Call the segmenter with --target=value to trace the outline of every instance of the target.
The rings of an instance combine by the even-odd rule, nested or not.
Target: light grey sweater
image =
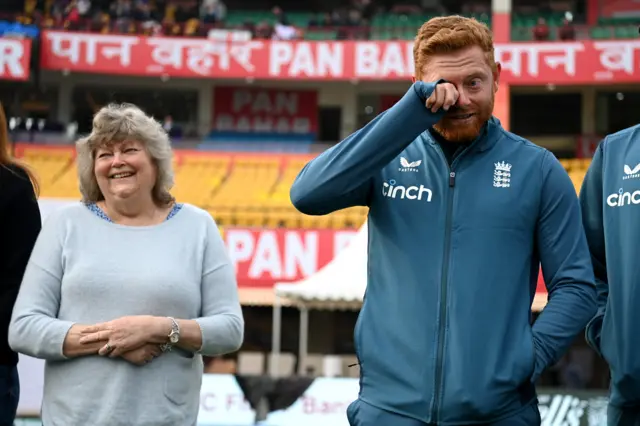
[[[14,351],[46,360],[42,418],[44,426],[193,426],[197,421],[203,368],[202,355],[214,355],[236,351],[242,343],[244,326],[234,269],[227,255],[217,227],[208,212],[187,204],[174,216],[161,224],[145,227],[122,226],[103,220],[79,203],[53,212],[45,223],[32,253],[14,309],[9,331],[9,342]],[[196,319],[202,330],[203,345],[198,355],[177,349],[163,354],[145,366],[135,366],[120,358],[112,359],[96,355],[67,359],[62,352],[64,337],[73,324],[94,324],[130,315],[171,316],[178,319]]]

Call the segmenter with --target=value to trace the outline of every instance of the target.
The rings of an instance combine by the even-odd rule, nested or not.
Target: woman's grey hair
[[[84,204],[94,203],[105,199],[99,187],[96,178],[94,168],[96,151],[101,148],[125,141],[137,141],[143,144],[157,169],[157,179],[152,192],[153,200],[159,205],[167,205],[174,201],[174,197],[169,193],[174,183],[174,176],[172,164],[173,154],[170,141],[168,135],[159,122],[144,113],[141,109],[133,104],[110,104],[100,109],[94,117],[91,135],[80,139],[76,142],[78,175],[80,188]]]

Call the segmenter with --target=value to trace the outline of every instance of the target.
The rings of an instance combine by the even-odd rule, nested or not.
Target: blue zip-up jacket
[[[598,146],[582,185],[580,197],[584,225],[592,259],[598,293],[598,312],[588,325],[586,331],[587,342],[609,363],[611,370],[611,388],[610,403],[615,406],[640,405],[640,316],[637,309],[640,304],[640,263],[635,246],[640,240],[640,124],[606,137]]]
[[[560,163],[546,150],[504,130],[496,119],[491,119],[481,137],[453,160],[451,168],[428,130],[442,115],[432,113],[424,105],[437,83],[416,82],[397,104],[349,137],[317,157],[303,168],[289,192],[293,203],[302,214],[321,215],[352,206],[369,206],[368,286],[354,336],[361,374],[360,399],[374,406],[431,424],[450,425],[485,423],[514,415],[535,400],[534,382],[546,367],[557,360],[596,312],[596,292],[576,191]],[[530,320],[540,261],[551,299],[533,327]]]

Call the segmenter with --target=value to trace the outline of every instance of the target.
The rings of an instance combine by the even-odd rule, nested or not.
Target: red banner
[[[313,134],[317,133],[318,96],[316,91],[305,91],[270,89],[251,87],[216,87],[214,92],[213,123],[213,132],[250,133],[307,134]]]
[[[205,39],[109,35],[45,31],[42,35],[41,64],[44,69],[111,74],[227,79],[248,78],[264,79],[347,80],[409,80],[413,71],[412,42],[338,41],[289,42],[267,41],[228,42]],[[588,41],[496,44],[496,59],[503,64],[502,82],[517,85],[631,83],[640,83],[640,40]]]
[[[357,232],[352,230],[312,230],[225,228],[223,234],[229,255],[236,268],[237,276],[240,287],[271,287],[275,282],[284,281],[295,281],[308,277],[330,262],[340,250],[344,248]]]
[[[639,6],[637,0],[623,0],[601,1],[596,0],[592,2],[596,4],[601,8],[601,16],[606,17],[612,17],[623,18],[625,17],[634,18],[638,17]]]
[[[24,81],[29,79],[29,69],[31,49],[31,39],[0,38],[0,80],[17,80]]]
[[[276,282],[297,281],[305,278],[313,274],[326,265],[343,249],[348,245],[352,237],[356,235],[357,231],[351,230],[327,230],[269,229],[233,228],[225,228],[222,232],[229,255],[236,268],[238,282],[240,287],[272,287]],[[537,294],[547,294],[541,274],[537,286]]]
[[[380,111],[385,111],[390,108],[394,106],[401,98],[401,96],[395,95],[381,95],[380,98]]]

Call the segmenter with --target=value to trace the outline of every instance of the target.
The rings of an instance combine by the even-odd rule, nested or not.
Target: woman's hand
[[[63,355],[68,358],[90,355],[95,355],[106,343],[106,338],[103,342],[99,340],[92,343],[82,344],[81,339],[85,336],[86,330],[89,326],[76,324],[72,326],[65,337],[63,344]]]
[[[87,327],[83,331],[85,336],[80,339],[80,343],[85,344],[101,341],[106,341],[106,343],[100,350],[98,354],[104,356],[117,357],[129,352],[142,348],[146,343],[157,344],[165,343],[171,329],[171,321],[167,318],[148,316],[128,316]]]
[[[145,365],[150,362],[155,358],[161,355],[162,351],[158,345],[154,344],[146,344],[139,348],[122,354],[121,357],[127,361],[136,365],[141,366]]]

